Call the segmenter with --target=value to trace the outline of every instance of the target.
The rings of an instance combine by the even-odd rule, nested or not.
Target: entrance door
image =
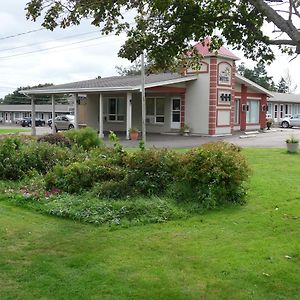
[[[180,129],[181,118],[180,117],[180,98],[175,98],[171,99],[171,128],[174,129]]]

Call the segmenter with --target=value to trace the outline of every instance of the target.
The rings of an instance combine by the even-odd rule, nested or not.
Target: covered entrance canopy
[[[141,108],[141,77],[138,75],[134,76],[117,76],[76,82],[20,91],[32,98],[32,118],[35,119],[35,104],[34,97],[37,95],[52,95],[52,115],[55,116],[55,95],[70,94],[74,96],[74,104],[75,128],[78,128],[79,122],[83,122],[99,131],[99,136],[103,137],[104,130],[125,131],[128,139],[129,137],[129,128],[134,127],[141,128],[142,117]],[[188,82],[196,80],[198,76],[193,74],[189,75],[183,75],[175,73],[161,73],[146,76],[145,81],[146,96],[147,100],[146,115],[147,131],[158,132],[177,130],[184,125],[184,119],[185,93]],[[79,94],[85,94],[87,98],[85,107],[81,106],[83,112],[79,113]],[[35,122],[32,122],[32,133],[35,134]]]

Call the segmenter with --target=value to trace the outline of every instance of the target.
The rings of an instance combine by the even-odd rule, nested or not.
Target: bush
[[[59,145],[57,146],[71,147],[71,144],[69,139],[65,137],[62,133],[56,133],[54,134],[50,134],[42,136],[37,139],[38,142],[46,142],[52,144]]]
[[[245,200],[246,191],[244,183],[248,179],[249,173],[249,167],[244,157],[240,152],[240,148],[231,144],[223,142],[217,142],[208,144],[191,150],[182,156],[181,166],[178,170],[176,183],[172,186],[171,191],[172,195],[178,199],[189,199],[201,203],[204,207],[209,208],[215,207],[227,203],[243,203]]]
[[[83,149],[84,150],[89,150],[93,148],[103,146],[103,142],[102,141],[98,136],[97,132],[93,129],[89,127],[85,128],[79,129],[73,129],[66,132],[65,135],[71,142],[72,144],[77,146]]]
[[[178,155],[172,151],[165,149],[146,149],[141,151],[137,151],[128,156],[124,158],[125,165],[127,169],[130,183],[137,191],[140,194],[148,196],[155,195],[159,195],[164,193],[169,184],[173,182],[174,178],[178,165]]]
[[[112,180],[118,181],[123,180],[127,173],[121,168],[117,166],[109,164],[104,160],[87,160],[83,162],[76,162],[69,165],[65,166],[58,165],[54,167],[53,171],[45,175],[46,187],[47,189],[58,188],[64,191],[71,193],[79,193],[85,190],[90,188],[97,182],[102,182]]]
[[[52,145],[47,143],[39,143],[33,140],[33,141],[22,142],[21,139],[14,137],[8,137],[0,141],[0,179],[4,179],[15,180],[20,178],[30,171],[35,170],[39,173],[44,174],[50,171],[56,164],[66,165],[75,160],[79,153],[74,153],[65,148],[62,148],[56,145]]]
[[[135,190],[131,188],[127,179],[127,178],[122,179],[124,180],[117,181],[113,180],[101,182],[96,184],[93,188],[92,191],[92,195],[102,199],[125,199],[135,194]]]

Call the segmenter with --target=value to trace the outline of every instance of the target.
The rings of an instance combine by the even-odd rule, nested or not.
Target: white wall
[[[209,77],[209,73],[203,73],[198,75],[198,80],[187,83],[187,88],[185,102],[186,105],[185,110],[185,122],[191,129],[192,134],[208,134],[209,112],[209,88],[210,82]]]

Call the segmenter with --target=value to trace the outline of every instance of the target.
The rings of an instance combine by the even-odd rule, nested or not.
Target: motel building
[[[0,104],[0,123],[10,125],[19,123],[22,119],[27,117],[31,117],[32,113],[31,111],[32,109],[31,105],[21,104],[17,104],[13,105],[9,104]],[[50,119],[52,119],[52,105],[36,105],[36,119],[40,119],[46,122]],[[55,114],[56,116],[69,114],[73,112],[73,106],[58,104],[60,105],[56,105],[56,109]]]
[[[210,53],[208,47],[199,42],[195,46],[203,56],[202,64],[200,71],[190,70],[185,70],[184,74],[170,73],[153,74],[146,76],[145,82],[146,100],[146,133],[178,133],[183,126],[188,124],[192,135],[220,135],[231,134],[235,131],[257,130],[265,127],[267,108],[272,109],[267,104],[268,99],[273,97],[272,93],[253,82],[235,73],[235,63],[239,58],[223,46],[217,53]],[[115,76],[104,78],[88,80],[21,91],[32,98],[32,115],[36,112],[34,98],[40,95],[52,95],[52,113],[56,112],[55,96],[71,94],[74,98],[75,127],[84,124],[97,130],[102,138],[107,131],[124,132],[129,139],[129,129],[133,127],[142,129],[141,76]],[[87,98],[80,102],[78,95],[85,94]]]

